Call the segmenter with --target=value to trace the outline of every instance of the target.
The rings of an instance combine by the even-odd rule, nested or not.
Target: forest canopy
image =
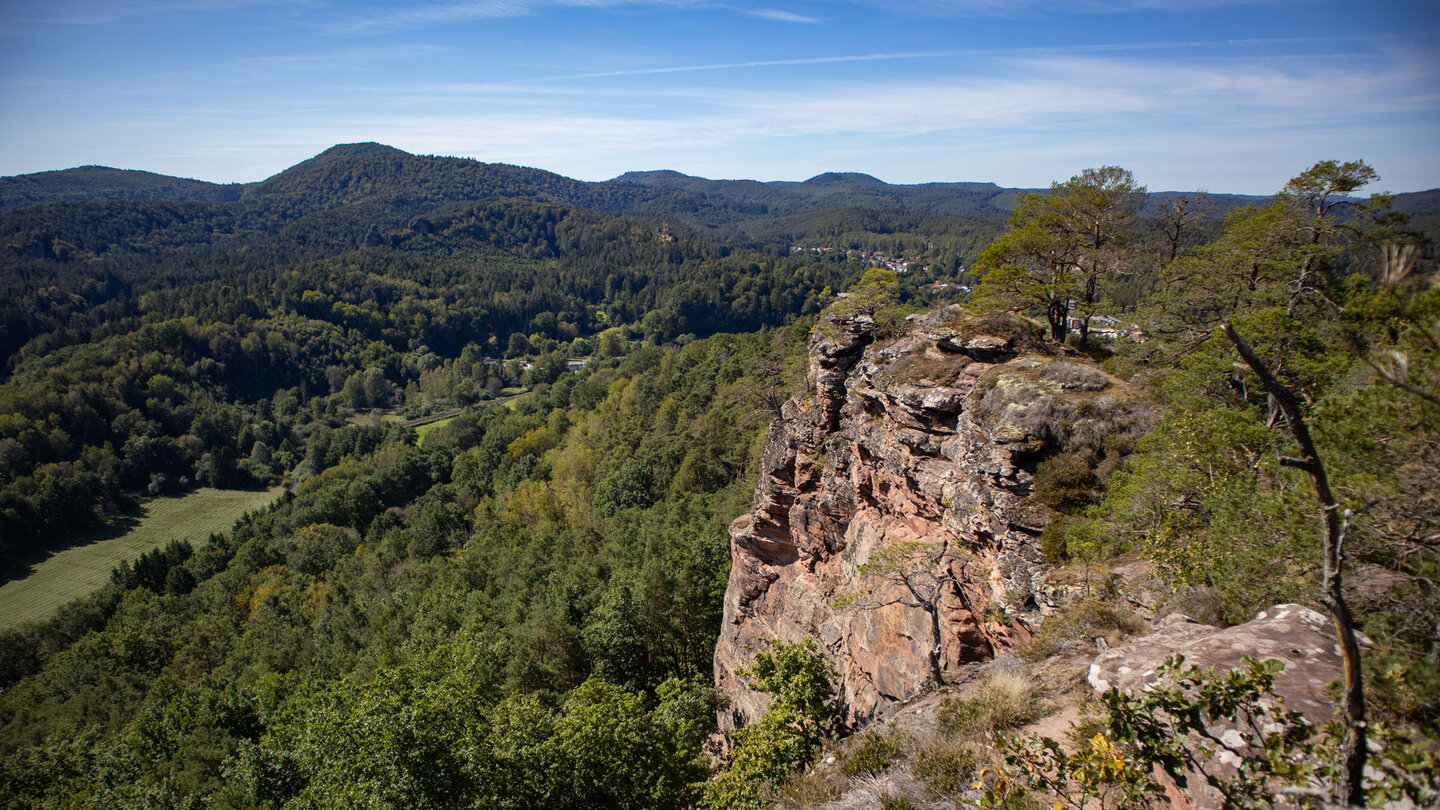
[[[906,314],[958,300],[979,316],[1006,309],[1032,321],[1057,354],[1087,355],[1143,394],[1155,416],[1147,429],[1049,449],[1033,475],[1045,554],[1056,565],[1138,554],[1154,563],[1167,585],[1233,624],[1278,601],[1317,602],[1321,567],[1315,501],[1282,408],[1216,328],[1237,328],[1299,402],[1349,519],[1349,597],[1374,648],[1365,657],[1373,716],[1423,729],[1440,723],[1440,501],[1440,290],[1424,195],[1357,197],[1378,179],[1364,162],[1321,161],[1264,200],[1149,193],[1127,169],[1106,165],[1024,195],[982,183],[895,187],[861,175],[825,175],[797,184],[760,184],[645,172],[594,185],[531,169],[411,155],[372,143],[339,147],[256,185],[212,188],[97,172],[9,184],[0,231],[0,564],[12,579],[47,552],[155,495],[202,487],[285,486],[284,496],[223,534],[175,541],[116,568],[108,585],[47,619],[0,634],[0,797],[12,806],[752,807],[806,762],[836,725],[830,667],[812,645],[776,645],[748,675],[776,710],[734,737],[730,771],[708,783],[718,698],[711,683],[730,557],[727,525],[748,508],[766,428],[800,383],[816,317],[848,308],[899,330]]]

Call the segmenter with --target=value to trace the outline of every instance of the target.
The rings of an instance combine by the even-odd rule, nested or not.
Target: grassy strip
[[[268,490],[222,490],[204,488],[182,496],[157,498],[142,505],[139,516],[122,516],[107,527],[81,539],[71,546],[36,563],[28,576],[0,585],[0,630],[29,621],[47,618],[63,604],[88,593],[107,582],[111,571],[122,559],[130,559],[174,539],[186,539],[198,546],[211,534],[226,531],[246,512],[264,508],[283,491],[279,487]]]
[[[423,445],[428,434],[436,430],[453,421],[454,416],[430,422],[415,427],[417,445]]]

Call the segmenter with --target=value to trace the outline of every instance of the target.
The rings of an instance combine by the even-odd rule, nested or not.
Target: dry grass
[[[972,362],[971,358],[960,353],[946,355],[938,358],[930,355],[922,350],[894,358],[877,376],[888,383],[911,384],[927,382],[937,385],[951,385],[967,365]]]
[[[1042,714],[1039,688],[1035,681],[1025,673],[1001,670],[989,673],[978,690],[969,697],[944,698],[937,708],[937,732],[931,739],[916,749],[909,763],[909,770],[931,797],[952,797],[970,789],[981,769],[999,765],[998,743],[1001,736],[1037,720]]]
[[[1061,361],[1055,361],[1045,365],[1039,376],[1040,380],[1056,383],[1063,389],[1072,390],[1098,391],[1107,387],[1110,383],[1106,374],[1098,368]]]
[[[987,675],[978,693],[971,697],[947,699],[940,704],[937,714],[941,734],[966,738],[992,738],[998,734],[1015,729],[1034,721],[1040,716],[1039,694],[1035,683],[1028,675],[1019,672],[997,671]]]
[[[1109,646],[1115,646],[1128,637],[1143,632],[1149,626],[1125,604],[1117,600],[1093,599],[1072,603],[1046,619],[1028,643],[1017,651],[1020,657],[1028,661],[1035,662],[1060,653],[1071,652],[1093,655],[1098,651],[1097,638],[1103,638]]]
[[[953,342],[962,344],[976,337],[983,336],[999,337],[1007,341],[1012,352],[1042,355],[1051,353],[1051,348],[1044,338],[1043,329],[1033,322],[1010,313],[997,311],[974,312],[958,308],[952,317],[936,326],[953,330],[957,333]]]
[[[887,769],[900,755],[910,741],[909,736],[899,729],[890,728],[883,731],[872,729],[863,732],[851,741],[839,756],[839,766],[842,773],[851,776],[880,773]]]
[[[771,806],[780,810],[800,810],[819,807],[841,796],[847,781],[833,768],[817,768],[806,772],[793,774],[777,787],[768,798]]]
[[[870,810],[877,808],[908,808],[912,810],[944,810],[973,805],[980,795],[974,787],[982,769],[1001,765],[1000,739],[1039,719],[1045,707],[1039,681],[1021,670],[992,668],[963,695],[941,696],[841,742],[816,768],[790,778],[772,794],[770,806],[789,809]]]

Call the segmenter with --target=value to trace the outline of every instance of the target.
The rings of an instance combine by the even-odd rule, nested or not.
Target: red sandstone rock
[[[807,394],[787,401],[768,438],[751,511],[731,524],[733,564],[715,659],[716,684],[732,704],[724,726],[748,722],[763,713],[766,696],[751,692],[734,673],[749,664],[767,641],[815,637],[835,664],[850,723],[863,725],[887,704],[912,698],[926,686],[932,644],[929,618],[925,611],[896,604],[869,610],[836,611],[835,602],[858,592],[872,594],[876,603],[898,593],[899,586],[859,571],[880,548],[903,542],[947,542],[961,553],[950,565],[954,580],[940,598],[942,673],[953,673],[964,663],[988,659],[1024,640],[1039,615],[1031,594],[1043,563],[1034,522],[1022,516],[1044,437],[1004,415],[987,420],[975,408],[987,380],[1044,364],[1042,345],[1015,321],[1012,335],[1000,333],[1004,318],[988,318],[979,334],[954,307],[913,320],[909,334],[887,342],[876,340],[877,326],[867,315],[823,321],[812,338]],[[1024,393],[1034,401],[1071,394],[1037,387]]]

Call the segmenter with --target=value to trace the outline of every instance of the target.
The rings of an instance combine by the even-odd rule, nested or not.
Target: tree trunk
[[[1079,342],[1081,346],[1088,346],[1088,336],[1091,317],[1090,308],[1095,303],[1097,286],[1098,268],[1093,268],[1091,272],[1087,277],[1085,282],[1083,303],[1085,307],[1082,311],[1086,314],[1080,319],[1079,334]]]
[[[1281,458],[1281,464],[1303,470],[1310,475],[1321,508],[1323,556],[1324,565],[1321,601],[1331,614],[1341,649],[1345,680],[1342,698],[1345,715],[1344,764],[1339,791],[1341,797],[1352,806],[1365,807],[1364,768],[1367,757],[1367,736],[1359,644],[1352,616],[1344,599],[1341,570],[1346,524],[1329,484],[1328,477],[1293,393],[1276,379],[1255,352],[1229,322],[1223,322],[1220,328],[1236,347],[1243,359],[1262,381],[1269,393],[1279,405],[1301,452],[1300,459]]]
[[[941,633],[939,617],[938,594],[936,603],[927,605],[925,609],[930,619],[932,645],[929,651],[930,679],[932,688],[937,689],[943,685],[943,675],[941,665]]]
[[[1051,334],[1052,340],[1058,343],[1063,343],[1068,332],[1068,306],[1066,301],[1052,301],[1047,306],[1047,319],[1051,328]]]

